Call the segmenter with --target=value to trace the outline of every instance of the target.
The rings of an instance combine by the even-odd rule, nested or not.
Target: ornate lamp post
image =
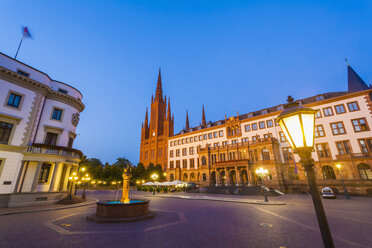
[[[346,199],[350,199],[347,189],[344,182],[343,176],[341,170],[341,166],[340,164],[336,164],[337,169],[338,168],[340,175],[344,191],[345,197]]]
[[[83,186],[83,192],[82,196],[85,200],[86,196],[85,194],[86,182],[87,184],[90,180],[89,174],[87,172],[83,178],[82,176]]]
[[[255,170],[255,173],[260,177],[262,181],[262,185],[264,193],[264,196],[265,202],[268,202],[268,198],[265,187],[264,182],[264,177],[268,174],[268,170],[261,167],[261,168]]]
[[[79,179],[75,171],[74,173],[73,171],[72,176],[69,177],[69,179],[71,182],[70,190],[69,193],[69,197],[71,198],[73,187],[76,181]]]
[[[155,173],[151,175],[151,177],[153,180],[154,184],[153,195],[155,195],[155,182],[158,177],[159,176]]]
[[[285,110],[278,116],[277,121],[294,151],[296,153],[300,156],[302,165],[305,169],[312,198],[316,214],[324,245],[327,248],[334,248],[334,244],[322,203],[319,192],[317,187],[316,178],[313,166],[313,161],[311,154],[313,150],[314,142],[314,137],[315,115],[316,111],[310,108],[299,105],[299,103],[295,102],[293,98],[289,96],[287,102],[289,103],[285,106]]]

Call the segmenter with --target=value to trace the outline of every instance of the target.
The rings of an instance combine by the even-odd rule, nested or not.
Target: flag
[[[22,28],[22,32],[23,38],[32,38],[32,37],[29,30],[27,26],[23,27]]]

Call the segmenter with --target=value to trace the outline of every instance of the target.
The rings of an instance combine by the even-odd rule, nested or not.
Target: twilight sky
[[[189,111],[191,127],[201,122],[201,105],[205,105],[207,120],[215,121],[231,115],[242,114],[283,103],[290,93],[295,99],[332,91],[344,91],[347,87],[347,70],[344,58],[347,57],[351,65],[368,85],[372,80],[372,69],[370,61],[372,56],[372,1],[230,1],[175,0],[165,1],[144,0],[130,1],[32,1],[2,0],[0,20],[0,51],[14,57],[21,35],[20,26],[28,25],[35,39],[24,41],[17,59],[46,73],[52,78],[72,85],[83,93],[86,108],[82,114],[74,146],[82,151],[89,157],[97,157],[112,164],[120,156],[127,156],[133,163],[138,163],[141,123],[144,119],[146,106],[150,106],[151,95],[155,93],[158,68],[162,67],[163,90],[171,99],[172,111],[175,115],[175,133],[185,125],[185,111]]]

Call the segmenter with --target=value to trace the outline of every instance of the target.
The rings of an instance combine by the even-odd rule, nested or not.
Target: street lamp
[[[261,167],[261,168],[255,170],[255,172],[262,180],[262,185],[264,192],[264,196],[265,202],[268,202],[268,198],[265,187],[264,182],[264,177],[268,174],[268,170]]]
[[[151,175],[151,179],[152,178],[154,182],[154,186],[153,195],[155,195],[155,182],[158,177],[159,176],[155,173]]]
[[[76,172],[73,172],[71,176],[70,175],[69,179],[71,182],[70,190],[69,195],[71,198],[73,186],[75,182],[79,179],[76,174]]]
[[[84,181],[88,183],[89,180],[90,182],[90,178],[88,173],[84,175],[86,176],[82,178],[82,181]],[[86,196],[85,193],[85,189],[86,183],[83,182],[83,192],[82,196],[85,200]],[[84,169],[86,168],[81,168]]]
[[[345,197],[346,199],[350,199],[347,189],[344,182],[343,176],[341,170],[341,166],[340,164],[336,164],[337,169],[338,168],[340,175],[344,191]]]
[[[305,169],[312,198],[318,222],[322,237],[323,243],[326,248],[334,248],[334,245],[331,233],[317,186],[315,172],[313,166],[314,166],[311,154],[314,146],[314,137],[315,115],[316,111],[310,108],[299,105],[299,103],[295,102],[293,98],[289,96],[288,99],[288,104],[285,105],[285,110],[277,117],[277,121],[294,151],[296,153],[300,156],[302,165]]]

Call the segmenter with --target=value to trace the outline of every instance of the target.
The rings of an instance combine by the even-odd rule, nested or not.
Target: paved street
[[[310,196],[304,195],[292,195],[270,198],[274,200],[286,202],[286,205],[258,205],[242,203],[215,201],[152,197],[149,193],[135,192],[133,198],[150,198],[150,208],[156,211],[157,215],[154,219],[133,223],[107,224],[97,224],[86,220],[85,217],[95,212],[95,205],[69,209],[41,212],[0,216],[0,247],[172,247],[305,247],[322,247],[321,237],[318,228]],[[340,197],[335,200],[323,200],[335,242],[336,247],[369,247],[372,242],[372,198],[353,197],[350,201]],[[117,193],[113,191],[88,191],[87,197],[101,199],[114,199]],[[261,199],[257,196],[241,196],[248,199]],[[231,198],[240,196],[227,196]]]

